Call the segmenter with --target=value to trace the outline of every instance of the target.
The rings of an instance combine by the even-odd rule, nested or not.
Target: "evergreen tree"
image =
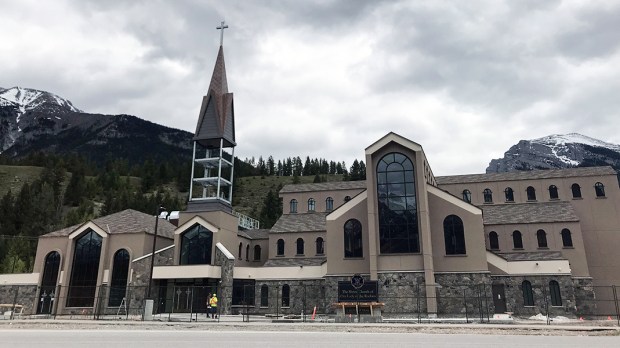
[[[260,214],[260,220],[262,228],[271,228],[275,223],[282,213],[282,207],[280,199],[278,197],[277,193],[275,193],[270,189],[267,194],[263,202],[263,207]]]

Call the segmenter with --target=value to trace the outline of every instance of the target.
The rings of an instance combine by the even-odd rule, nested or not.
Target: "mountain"
[[[7,89],[0,88],[0,152],[5,156],[19,158],[37,151],[59,154],[79,154],[101,164],[108,158],[121,158],[136,163],[142,163],[146,158],[159,159],[189,159],[191,155],[191,143],[192,133],[163,126],[128,115],[104,115],[87,113],[77,108],[68,100],[48,92],[28,88],[14,87]]]
[[[487,173],[516,171],[521,170],[600,166],[608,165],[620,172],[620,145],[608,143],[576,133],[561,135],[552,135],[537,139],[520,141],[506,152],[503,158],[492,160],[486,170]]]

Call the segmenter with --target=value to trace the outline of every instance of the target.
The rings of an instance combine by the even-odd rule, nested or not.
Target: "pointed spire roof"
[[[236,145],[235,141],[234,118],[233,94],[228,92],[227,80],[223,49],[220,45],[219,49],[207,94],[203,98],[200,112],[194,139],[203,145],[210,147],[212,146],[219,147],[220,139],[224,139],[225,146],[232,146]]]

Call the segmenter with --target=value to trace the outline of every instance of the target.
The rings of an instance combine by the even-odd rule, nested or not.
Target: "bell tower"
[[[191,181],[189,194],[188,211],[232,211],[232,195],[233,189],[235,134],[233,95],[228,90],[223,48],[223,30],[229,27],[222,22],[217,28],[221,30],[220,45],[209,87],[207,93],[203,98],[193,142],[193,156]]]

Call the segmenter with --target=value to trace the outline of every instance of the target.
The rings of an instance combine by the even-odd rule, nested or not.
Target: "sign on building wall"
[[[365,281],[359,289],[355,289],[355,288],[350,281],[338,281],[338,302],[378,302],[378,285],[377,281]]]

